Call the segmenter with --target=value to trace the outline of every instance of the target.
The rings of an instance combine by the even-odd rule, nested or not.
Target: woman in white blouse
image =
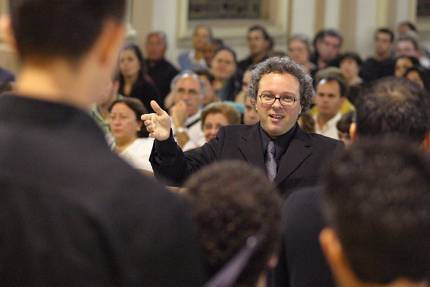
[[[109,121],[111,131],[115,141],[115,151],[131,165],[137,169],[145,173],[152,172],[152,168],[149,159],[153,143],[153,138],[140,138],[141,132],[142,122],[140,118],[142,114],[146,113],[143,103],[139,100],[134,98],[121,98],[112,103],[109,109],[110,114]]]

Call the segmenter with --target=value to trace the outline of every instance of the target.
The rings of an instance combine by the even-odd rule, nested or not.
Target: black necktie
[[[276,176],[277,172],[277,163],[275,157],[275,146],[273,141],[269,141],[266,151],[266,158],[265,162],[267,174],[270,181],[273,181]]]

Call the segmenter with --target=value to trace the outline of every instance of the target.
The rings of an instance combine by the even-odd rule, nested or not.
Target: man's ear
[[[15,37],[12,28],[11,20],[9,16],[7,15],[2,15],[0,18],[0,27],[2,39],[15,51],[17,51],[17,47]]]
[[[355,142],[358,138],[357,131],[357,124],[354,122],[350,124],[349,132],[351,140],[353,141],[351,142]]]
[[[102,31],[97,40],[94,48],[102,65],[111,65],[117,62],[118,53],[122,44],[124,40],[125,32],[125,24],[111,20],[106,20],[103,25]]]
[[[360,286],[359,282],[356,277],[351,270],[346,258],[341,244],[336,233],[332,228],[326,227],[320,233],[319,238],[322,250],[334,276],[339,286],[357,287]]]

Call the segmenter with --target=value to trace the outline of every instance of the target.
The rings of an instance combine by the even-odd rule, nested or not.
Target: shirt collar
[[[260,134],[262,140],[262,144],[264,153],[266,152],[267,146],[269,142],[269,141],[273,141],[275,145],[276,154],[276,158],[279,159],[285,152],[288,147],[290,142],[294,136],[296,132],[297,128],[297,122],[289,131],[275,139],[270,138],[270,137],[259,124],[259,128]]]

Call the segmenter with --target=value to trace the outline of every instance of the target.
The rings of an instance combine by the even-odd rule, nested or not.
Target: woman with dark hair
[[[429,74],[426,70],[421,67],[415,66],[412,67],[407,69],[404,75],[405,78],[416,83],[421,87],[428,92],[430,91],[430,81]]]
[[[115,144],[115,151],[131,165],[137,169],[146,172],[152,172],[152,168],[149,159],[153,143],[153,138],[138,138],[142,135],[141,131],[142,125],[141,117],[146,111],[142,103],[138,99],[130,98],[121,98],[114,101],[109,108],[109,121],[111,132],[114,138]]]
[[[417,58],[409,56],[404,56],[398,56],[395,60],[395,66],[394,75],[397,77],[404,77],[404,75],[407,69],[416,66],[416,67],[420,66],[419,61]]]
[[[237,79],[242,79],[237,67],[237,57],[235,52],[230,48],[226,46],[223,46],[215,51],[211,64],[210,72],[214,78],[212,82],[212,86],[219,99],[223,101],[227,100],[230,101],[234,101],[236,95],[241,87],[241,82]]]
[[[151,114],[153,111],[150,105],[151,100],[155,101],[162,107],[162,102],[157,90],[153,84],[151,79],[147,73],[144,61],[143,54],[138,46],[134,44],[127,44],[121,51],[119,57],[119,81],[120,79],[119,93],[126,97],[131,97],[139,99],[144,105],[147,111],[148,110]]]

